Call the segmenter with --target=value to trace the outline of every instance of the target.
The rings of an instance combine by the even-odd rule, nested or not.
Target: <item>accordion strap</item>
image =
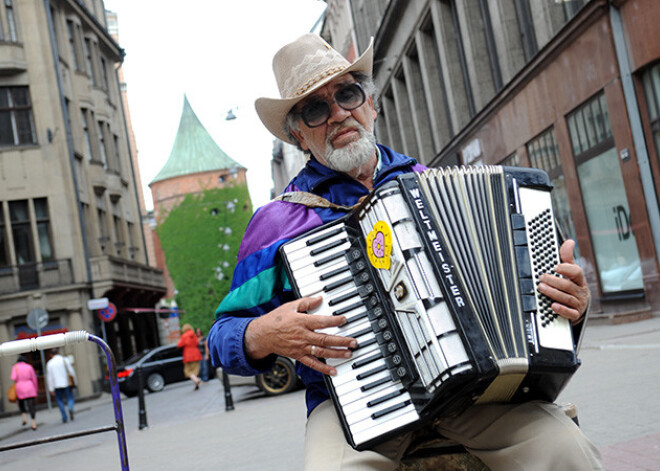
[[[292,192],[289,192],[282,194],[272,200],[274,200],[295,203],[304,205],[311,208],[329,208],[344,211],[351,211],[363,201],[364,197],[360,199],[356,205],[350,206],[339,205],[331,202],[328,200],[318,195],[312,193],[301,191],[296,191]]]

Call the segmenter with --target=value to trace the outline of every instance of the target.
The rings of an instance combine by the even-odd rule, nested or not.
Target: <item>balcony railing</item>
[[[73,273],[70,259],[61,259],[45,262],[35,262],[13,266],[4,267],[0,267],[0,294],[5,294],[36,289],[40,289],[72,284],[73,282]]]

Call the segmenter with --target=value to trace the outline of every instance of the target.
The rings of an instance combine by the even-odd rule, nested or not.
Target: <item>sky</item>
[[[223,151],[247,169],[248,186],[254,209],[266,203],[270,198],[272,183],[270,163],[274,138],[261,123],[254,109],[254,100],[262,96],[278,98],[279,94],[272,71],[272,57],[281,46],[310,31],[325,10],[326,3],[321,0],[189,0],[182,2],[171,0],[105,0],[105,9],[117,12],[119,45],[125,50],[123,69],[133,130],[135,134],[140,171],[146,207],[152,210],[153,202],[148,185],[165,164],[171,152],[182,111],[185,94],[199,119]],[[238,118],[229,122],[225,119],[230,108]]]

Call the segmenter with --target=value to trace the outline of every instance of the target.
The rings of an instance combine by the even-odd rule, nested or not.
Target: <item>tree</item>
[[[175,299],[180,309],[184,312],[181,321],[202,329],[207,334],[214,318],[213,314],[219,303],[228,292],[241,240],[252,213],[252,206],[246,184],[206,190],[196,194],[188,194],[179,205],[173,208],[157,228],[168,270],[177,292]]]

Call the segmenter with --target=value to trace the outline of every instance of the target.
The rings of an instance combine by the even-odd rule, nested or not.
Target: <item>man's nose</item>
[[[332,101],[330,104],[330,116],[328,119],[328,123],[337,122],[342,122],[350,116],[352,111],[346,110],[337,104],[336,102]]]

